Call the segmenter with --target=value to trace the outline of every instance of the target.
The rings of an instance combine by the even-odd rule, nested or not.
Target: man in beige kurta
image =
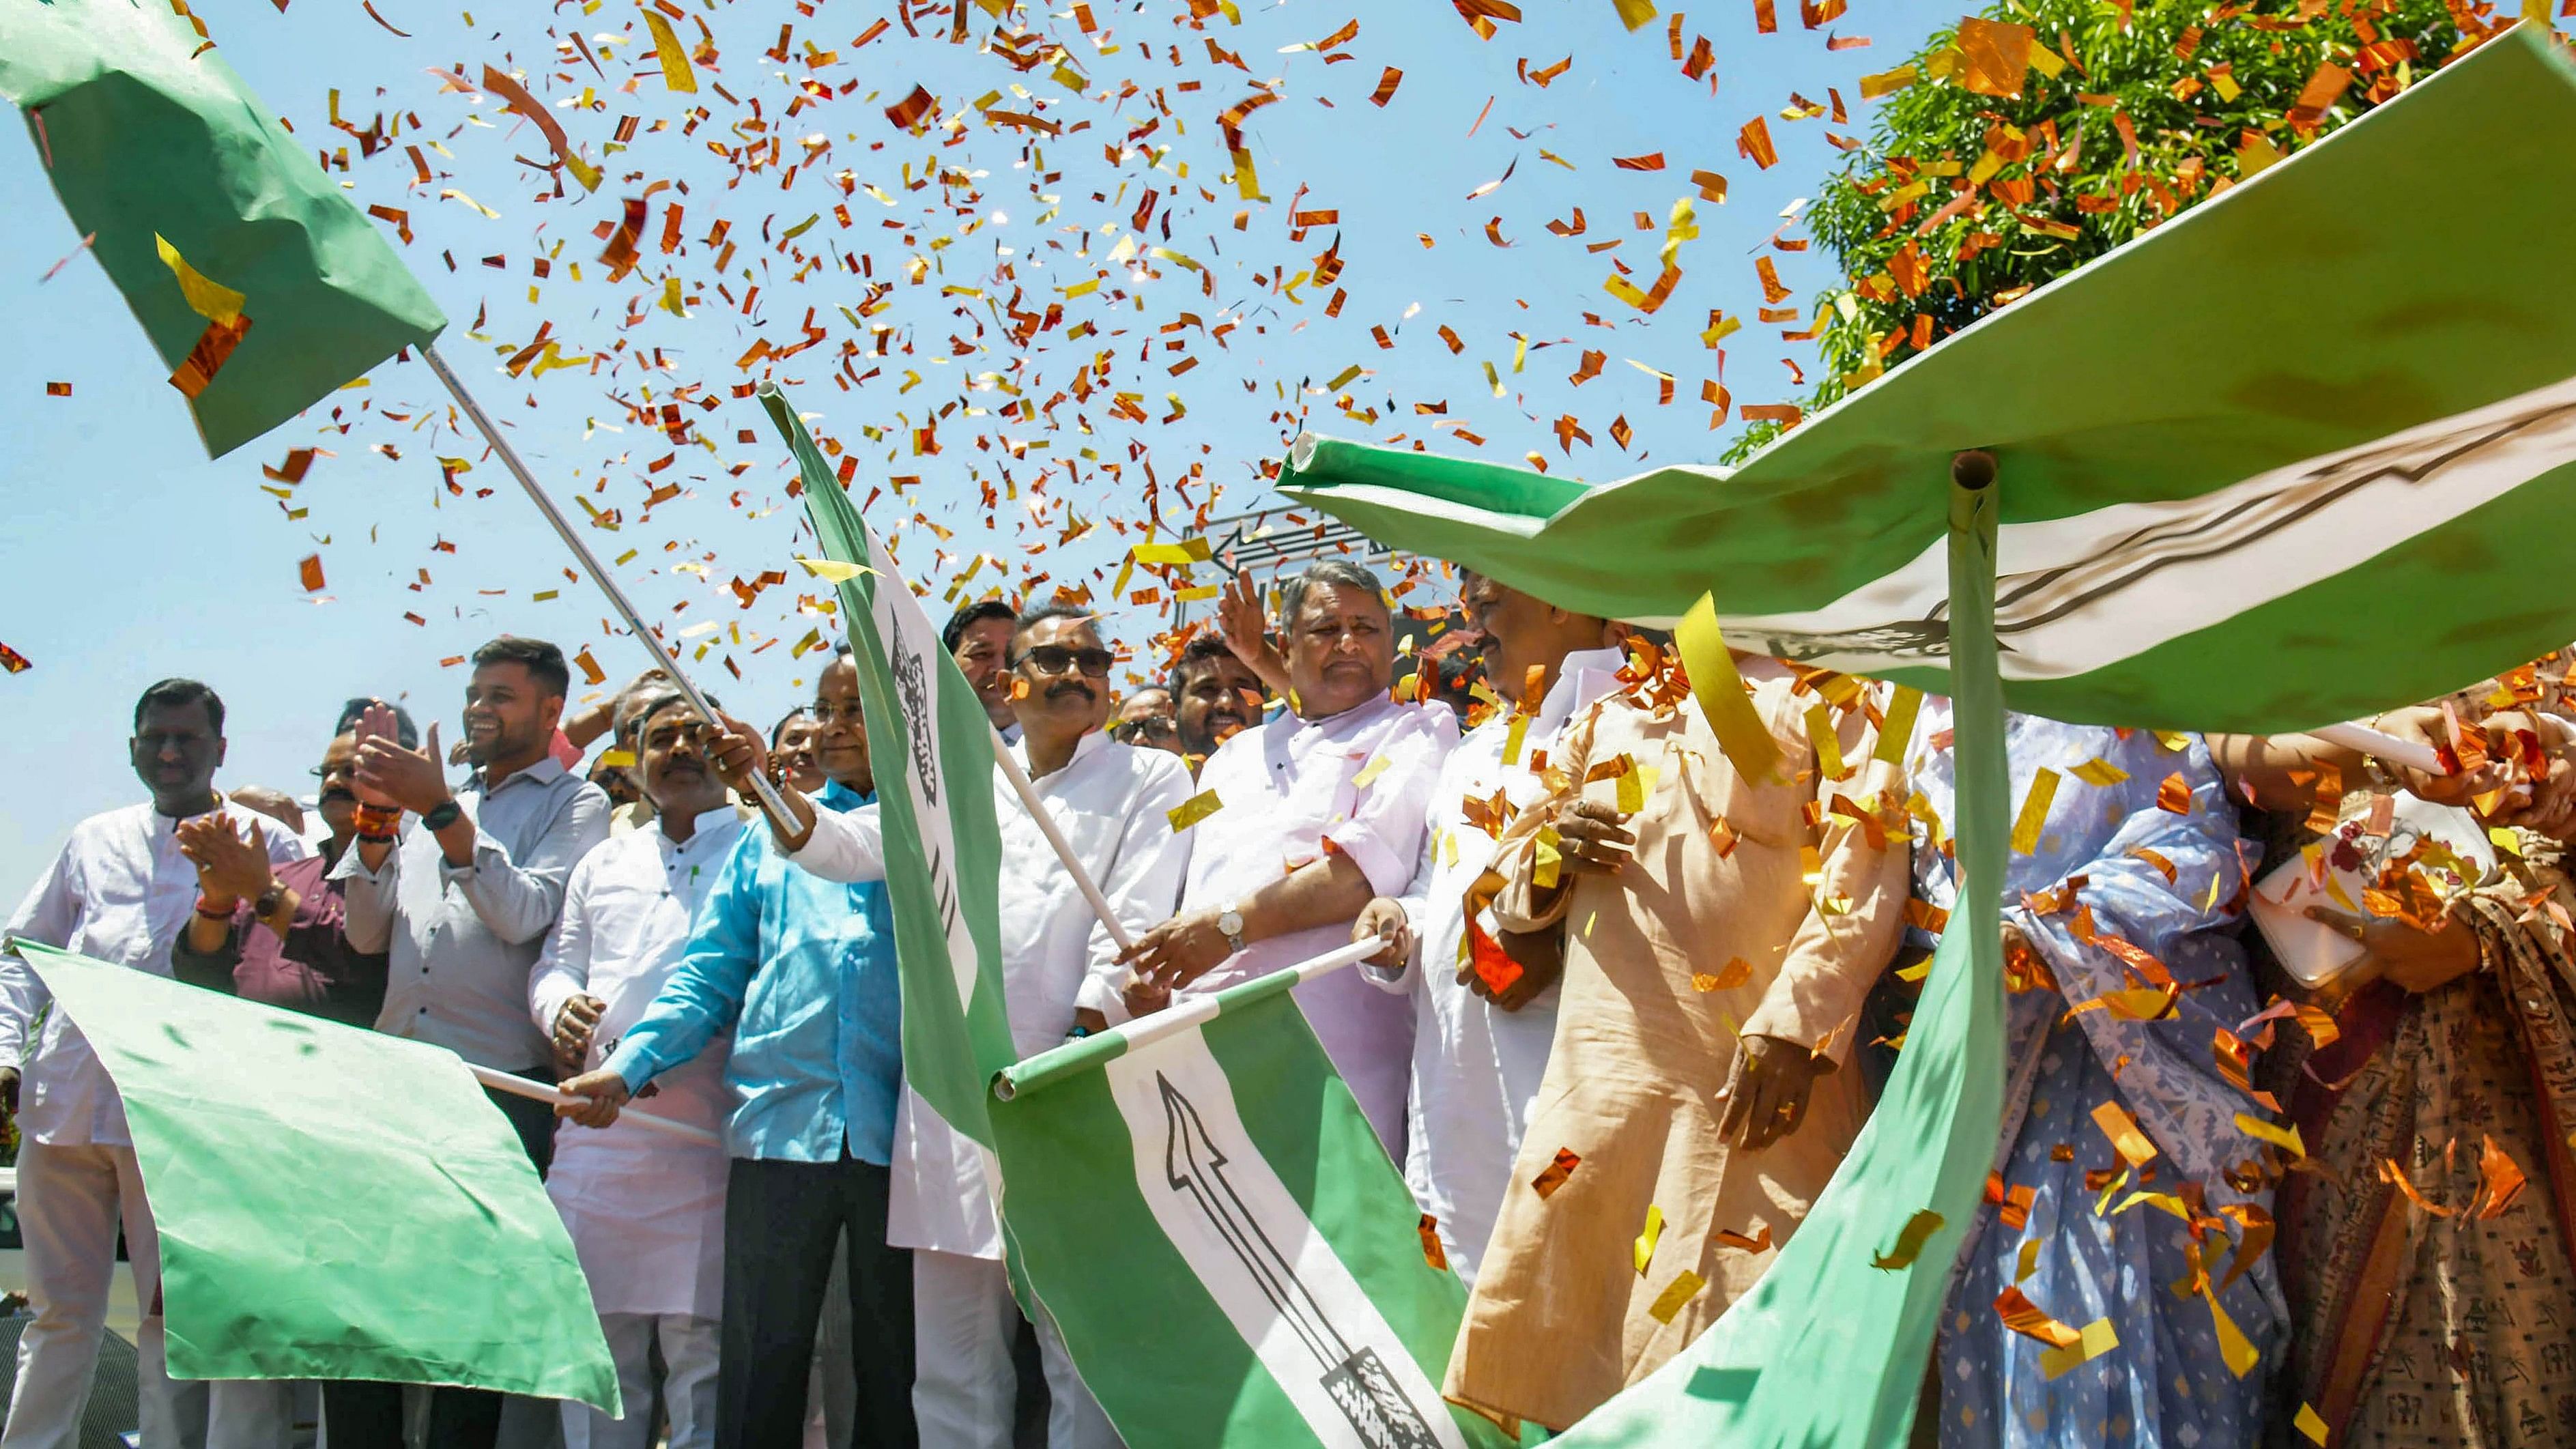
[[[1869,1109],[1857,1072],[1842,1069],[1864,994],[1898,947],[1910,865],[1896,772],[1875,760],[1869,691],[1855,680],[1813,675],[1805,689],[1776,661],[1739,657],[1758,712],[1783,755],[1772,781],[1751,783],[1730,763],[1694,699],[1657,702],[1651,687],[1605,697],[1568,729],[1546,771],[1550,791],[1503,830],[1493,920],[1504,933],[1563,928],[1566,961],[1556,1042],[1443,1388],[1452,1399],[1493,1415],[1562,1429],[1675,1355],[1759,1278],[1836,1169]],[[1807,721],[1821,704],[1835,725],[1821,759]]]

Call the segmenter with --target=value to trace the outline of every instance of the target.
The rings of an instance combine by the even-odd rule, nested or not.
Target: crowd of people
[[[1420,1203],[1424,1252],[1469,1289],[1443,1392],[1497,1422],[1562,1429],[1669,1360],[1763,1275],[1865,1125],[1958,892],[1948,703],[1769,658],[1736,661],[1781,763],[1751,778],[1730,758],[1662,640],[1460,571],[1461,626],[1481,669],[1399,671],[1401,614],[1366,567],[1326,560],[1278,582],[1275,614],[1240,580],[1210,627],[1175,642],[1159,683],[1115,693],[1120,653],[1081,608],[970,602],[944,641],[1059,832],[1134,942],[1118,946],[1017,794],[997,788],[1004,993],[1017,1049],[1028,1055],[1359,941],[1377,954],[1297,988],[1305,1018]],[[785,1448],[823,1431],[831,1444],[1099,1447],[1120,1442],[1045,1316],[1022,1318],[978,1155],[906,1088],[894,940],[857,669],[844,649],[810,703],[766,731],[700,714],[658,674],[575,710],[560,649],[506,636],[473,653],[458,761],[392,704],[353,700],[322,746],[312,812],[280,790],[217,791],[225,707],[202,683],[156,683],[135,706],[131,759],[150,799],[84,821],[8,923],[15,936],[421,1042],[570,1093],[563,1109],[495,1093],[570,1230],[624,1389],[625,1417],[447,1387],[430,1393],[428,1444]],[[2011,718],[2005,1119],[1983,1205],[1951,1272],[1916,1436],[1945,1445],[2530,1445],[2575,1443],[2576,923],[2562,852],[2576,833],[2576,709],[2558,656],[2371,723],[2441,756],[2436,775],[2304,736],[2206,737]],[[1,1445],[75,1442],[123,1226],[143,1318],[143,1444],[283,1445],[287,1388],[216,1382],[194,1406],[160,1370],[154,1228],[112,1083],[14,956],[0,970],[0,1095],[14,1112],[32,1306]],[[398,1386],[333,1382],[323,1390],[331,1449],[404,1442]],[[623,1120],[629,1106],[721,1135],[701,1147]],[[752,806],[755,774],[778,786],[782,816]]]

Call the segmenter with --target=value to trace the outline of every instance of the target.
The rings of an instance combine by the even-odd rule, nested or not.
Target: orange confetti
[[[2477,1192],[2472,1198],[2471,1215],[2482,1220],[2491,1220],[2510,1210],[2528,1185],[2526,1174],[2491,1136],[2482,1135],[2481,1178]]]
[[[1569,1149],[1559,1148],[1555,1154],[1552,1163],[1533,1180],[1531,1185],[1542,1199],[1550,1197],[1568,1180],[1582,1159]]]
[[[1752,978],[1752,965],[1743,957],[1734,957],[1717,973],[1695,973],[1692,979],[1694,989],[1701,992],[1735,989],[1746,984]]]
[[[2142,1167],[2157,1155],[2158,1150],[2139,1127],[2134,1118],[2115,1101],[2105,1101],[2094,1109],[2091,1116],[2119,1155],[2133,1167]]]
[[[2017,1285],[2006,1287],[1994,1302],[1994,1307],[2005,1327],[2012,1331],[2059,1349],[2071,1348],[2082,1341],[2081,1331],[2057,1319],[2032,1303]]]
[[[2157,801],[2158,807],[2173,813],[2187,815],[2192,811],[2192,789],[2181,772],[2176,772],[2163,779],[2158,788]]]
[[[1757,115],[1741,128],[1737,144],[1738,154],[1753,161],[1759,169],[1767,169],[1776,164],[1778,158],[1764,117]]]
[[[1761,1225],[1757,1234],[1750,1236],[1728,1229],[1718,1229],[1713,1237],[1719,1246],[1748,1252],[1767,1252],[1773,1247],[1773,1233],[1770,1225],[1766,1223]]]
[[[22,673],[32,668],[31,662],[22,654],[4,643],[0,643],[0,670],[10,674]]]
[[[2034,33],[2030,26],[1971,17],[1961,20],[1956,41],[1965,64],[1959,75],[1960,84],[1970,92],[1999,97],[2019,96],[2023,77],[2027,69]]]
[[[46,386],[46,395],[50,397],[69,397],[73,395],[73,383],[66,381],[47,381]]]
[[[1435,1271],[1447,1271],[1449,1267],[1445,1252],[1437,1232],[1437,1223],[1435,1217],[1427,1213],[1419,1215],[1418,1232],[1423,1255],[1428,1266]]]

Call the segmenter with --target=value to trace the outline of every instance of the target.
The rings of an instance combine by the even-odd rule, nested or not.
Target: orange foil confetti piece
[[[2471,1215],[2482,1220],[2494,1219],[2509,1210],[2528,1186],[2527,1176],[2517,1163],[2489,1136],[2482,1135],[2481,1178],[2477,1193],[2472,1197]]]
[[[2034,33],[2030,26],[1969,17],[1960,21],[1956,44],[1965,64],[1958,77],[1963,88],[1975,93],[2000,97],[2019,96],[2023,77],[2028,67]]]
[[[2119,1155],[2133,1167],[2142,1167],[2156,1156],[2158,1150],[2142,1131],[2132,1116],[2115,1101],[2105,1101],[2094,1109],[2091,1116]]]
[[[46,386],[46,395],[50,397],[69,397],[73,395],[73,383],[66,381],[47,381]]]
[[[2018,1286],[2007,1286],[1994,1302],[1994,1307],[2005,1327],[2012,1331],[2059,1349],[2070,1348],[2083,1341],[2081,1331],[2057,1319],[2032,1303]]]
[[[1533,1180],[1531,1185],[1542,1199],[1548,1198],[1566,1182],[1580,1163],[1580,1157],[1569,1149],[1559,1148],[1555,1154],[1552,1163]]]
[[[2158,785],[2157,806],[2173,813],[2187,815],[2192,811],[2192,791],[2184,776],[2179,771],[2169,775]]]
[[[1766,1223],[1761,1225],[1757,1234],[1750,1236],[1728,1229],[1718,1229],[1714,1236],[1716,1243],[1722,1247],[1757,1253],[1768,1251],[1773,1247],[1773,1234],[1771,1226]]]
[[[252,319],[243,314],[228,322],[209,322],[188,356],[170,376],[169,383],[192,400],[200,396],[209,385],[252,325]]]
[[[319,554],[308,556],[299,563],[299,575],[302,586],[307,592],[319,593],[325,586],[324,570]]]
[[[1768,169],[1778,161],[1775,147],[1769,134],[1765,118],[1757,115],[1743,126],[1737,142],[1738,154],[1753,161],[1759,169]]]
[[[23,673],[32,668],[32,663],[22,654],[5,644],[0,644],[0,672],[11,674]]]
[[[1428,1266],[1435,1271],[1447,1271],[1449,1267],[1445,1252],[1437,1232],[1437,1222],[1433,1216],[1426,1213],[1419,1216],[1418,1233],[1424,1258]]]

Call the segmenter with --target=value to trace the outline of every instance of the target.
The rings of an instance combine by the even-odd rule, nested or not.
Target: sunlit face
[[[864,793],[872,790],[873,784],[857,670],[850,656],[840,656],[826,667],[818,681],[813,709],[816,723],[815,760],[827,778]]]
[[[1337,715],[1385,693],[1391,684],[1394,651],[1389,610],[1380,598],[1366,590],[1319,582],[1305,589],[1296,618],[1289,621],[1285,641],[1290,680],[1298,695],[1296,706],[1300,717],[1311,720]]]
[[[1544,647],[1557,611],[1539,599],[1478,574],[1466,574],[1461,593],[1463,608],[1470,620],[1488,636],[1485,657],[1491,687],[1504,698],[1516,700],[1524,686],[1529,665],[1548,663]]]
[[[818,727],[810,715],[800,715],[783,725],[772,753],[780,765],[786,782],[801,792],[809,794],[822,788],[826,778],[816,756]]]
[[[996,618],[979,620],[962,632],[953,656],[969,683],[973,686],[997,728],[1014,724],[1008,667],[1015,624],[1010,618]]]
[[[1014,642],[1014,661],[1008,673],[1017,718],[1024,728],[1046,728],[1073,737],[1102,727],[1109,714],[1107,675],[1115,662],[1090,619],[1059,617],[1045,619],[1019,632]]]
[[[1228,737],[1259,719],[1262,693],[1258,678],[1238,659],[1229,653],[1200,662],[1187,678],[1178,702],[1175,721],[1180,744],[1185,752],[1203,756],[1211,753]]]
[[[1176,752],[1181,749],[1177,726],[1177,710],[1173,695],[1167,690],[1155,686],[1135,691],[1120,703],[1111,727],[1113,735],[1124,743]]]
[[[463,718],[469,761],[479,769],[497,762],[524,761],[544,752],[563,709],[563,696],[546,689],[523,662],[504,660],[477,666],[468,684]]]
[[[317,770],[317,810],[335,837],[354,831],[358,802],[353,789],[354,771],[357,754],[355,734],[342,734],[331,741]]]
[[[670,820],[689,821],[726,803],[725,788],[710,766],[705,751],[706,726],[685,701],[673,701],[641,720],[636,740],[643,795],[652,801],[657,813]]]
[[[182,706],[154,705],[146,709],[129,746],[131,765],[164,813],[201,811],[212,797],[211,779],[225,756],[226,743],[214,725],[204,700],[192,700]]]

